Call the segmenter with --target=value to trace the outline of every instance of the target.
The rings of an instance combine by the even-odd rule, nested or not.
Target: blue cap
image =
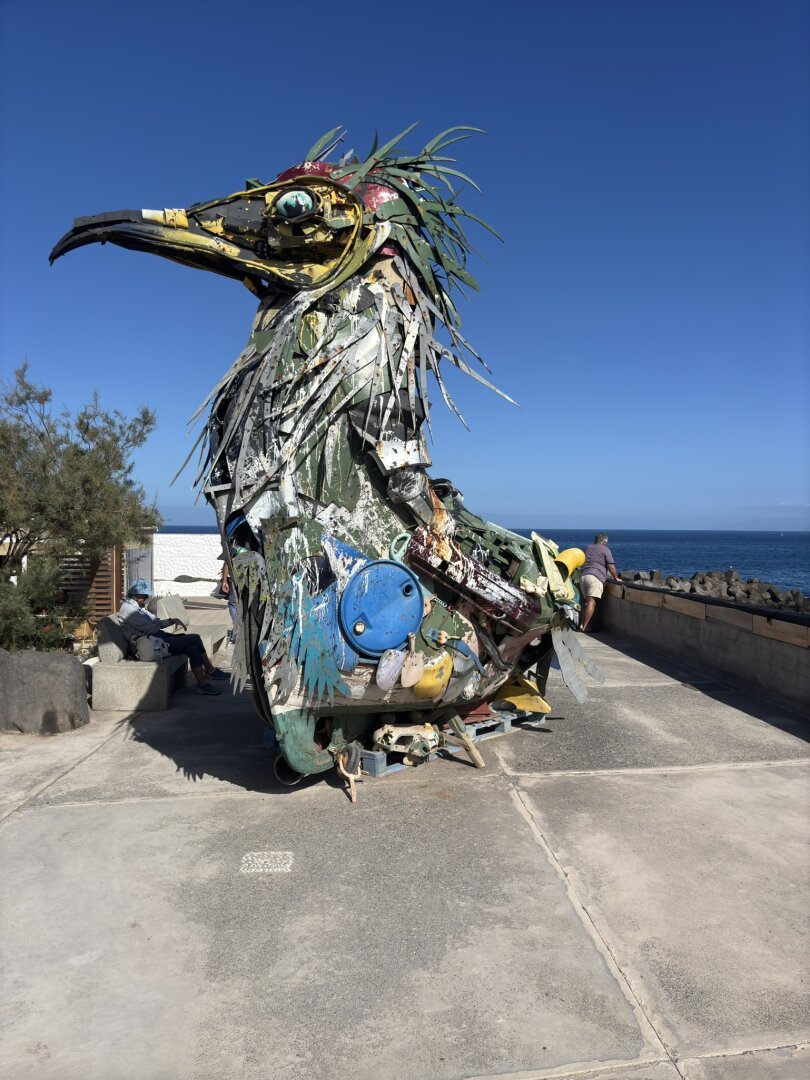
[[[150,585],[145,579],[137,579],[132,583],[127,591],[127,596],[130,597],[137,595],[151,596],[152,592]]]

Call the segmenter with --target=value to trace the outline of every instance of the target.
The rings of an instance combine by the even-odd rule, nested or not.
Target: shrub
[[[72,649],[72,633],[85,618],[86,610],[84,603],[61,589],[59,564],[43,557],[29,560],[27,570],[20,574],[16,585],[6,580],[0,580],[0,647],[10,650],[28,649],[45,650]]]

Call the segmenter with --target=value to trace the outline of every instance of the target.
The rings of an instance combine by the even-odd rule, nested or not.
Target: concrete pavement
[[[54,1080],[205,1080],[216,1077],[387,1080],[480,1077],[652,1080],[797,1080],[810,1074],[806,904],[809,751],[800,718],[716,679],[605,635],[582,640],[607,677],[581,707],[552,676],[548,722],[482,744],[487,770],[473,770],[461,756],[361,784],[355,807],[332,776],[282,790],[274,779],[248,695],[207,699],[180,692],[168,713],[95,715],[89,728],[48,739],[0,737],[3,965],[0,999],[0,1077]]]

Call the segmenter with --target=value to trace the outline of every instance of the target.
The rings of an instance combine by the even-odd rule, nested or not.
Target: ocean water
[[[664,577],[671,575],[691,577],[693,573],[734,568],[743,580],[756,578],[782,589],[798,589],[810,596],[810,532],[657,531],[627,530],[608,530],[610,548],[614,556],[618,570],[660,570]],[[549,537],[562,548],[573,546],[582,547],[593,540],[593,534],[579,530],[537,528],[538,532]],[[527,536],[530,530],[515,530]]]
[[[660,570],[663,576],[690,576],[697,571],[736,569],[742,579],[756,578],[784,589],[798,589],[810,596],[810,532],[663,531],[645,530],[609,530],[609,544],[619,570]],[[551,539],[561,547],[583,547],[592,540],[594,534],[581,530],[537,526],[536,531]],[[160,531],[167,533],[216,533],[216,526],[168,526]],[[530,535],[531,529],[516,529],[522,535]]]

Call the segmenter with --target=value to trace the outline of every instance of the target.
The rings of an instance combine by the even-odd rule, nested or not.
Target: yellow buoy
[[[424,672],[422,676],[412,689],[413,694],[418,698],[425,699],[433,699],[441,695],[448,685],[453,669],[453,662],[448,652],[443,652],[440,656],[425,665]]]
[[[557,565],[564,580],[568,579],[574,570],[582,566],[585,561],[585,554],[580,548],[569,548],[559,553],[554,560],[555,564]]]

